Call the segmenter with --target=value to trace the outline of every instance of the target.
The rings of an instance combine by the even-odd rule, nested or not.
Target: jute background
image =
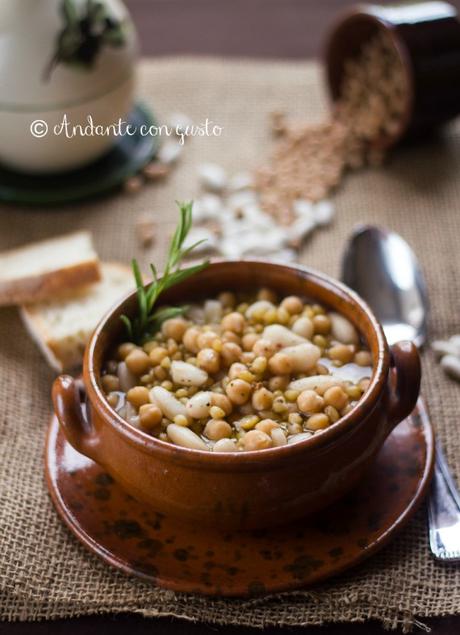
[[[46,491],[43,474],[43,444],[51,407],[49,395],[53,375],[27,336],[14,308],[0,312],[0,568],[0,616],[5,620],[46,619],[103,612],[133,611],[147,616],[170,615],[209,622],[257,626],[318,624],[329,621],[361,621],[375,617],[389,627],[423,624],[423,617],[460,613],[460,567],[438,565],[429,556],[424,510],[420,511],[405,531],[369,562],[315,589],[250,601],[210,599],[182,595],[157,589],[110,569],[80,546],[58,519]],[[36,211],[2,207],[0,211],[0,249],[9,248],[25,242],[81,228],[92,229],[101,258],[128,261],[136,252],[134,217],[143,212],[155,212],[160,230],[156,246],[144,259],[162,263],[164,244],[176,220],[174,200],[196,196],[196,163],[203,160],[215,160],[235,171],[261,163],[269,150],[268,113],[277,108],[315,121],[328,110],[319,69],[315,64],[183,59],[145,61],[140,68],[140,93],[162,118],[173,111],[185,111],[198,123],[207,117],[225,128],[222,138],[196,138],[189,142],[180,165],[166,184],[147,188],[134,199],[121,194],[110,199],[49,211]],[[364,220],[392,227],[409,240],[420,257],[428,279],[432,308],[431,335],[438,338],[460,331],[460,252],[458,240],[460,201],[460,127],[451,127],[444,137],[415,148],[400,150],[385,168],[368,170],[349,176],[335,199],[338,215],[332,228],[317,232],[307,244],[301,261],[336,276],[343,242],[353,225]],[[460,386],[446,378],[427,351],[423,387],[439,437],[444,443],[450,465],[460,479],[460,445],[459,438]]]

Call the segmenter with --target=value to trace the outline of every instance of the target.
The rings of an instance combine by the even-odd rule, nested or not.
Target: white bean
[[[311,339],[314,333],[314,328],[312,320],[306,316],[303,316],[298,318],[295,322],[292,327],[292,331],[298,335],[307,339]]]
[[[120,390],[126,393],[132,388],[137,385],[137,378],[129,369],[124,361],[118,364],[117,374],[120,384]]]
[[[198,168],[198,175],[203,187],[211,191],[220,192],[227,186],[227,176],[224,169],[220,165],[212,163],[203,163]]]
[[[282,429],[278,427],[279,428],[276,428],[272,429],[270,434],[273,442],[274,447],[279,447],[287,444],[287,439]]]
[[[234,452],[238,451],[236,444],[236,440],[234,439],[225,438],[219,440],[214,444],[213,449],[214,452]]]
[[[441,360],[440,364],[444,371],[453,378],[460,382],[460,359],[453,355],[445,355]]]
[[[187,386],[195,386],[197,387],[203,385],[208,379],[208,374],[203,370],[192,364],[185,362],[174,360],[171,365],[171,376],[175,384]]]
[[[345,383],[336,377],[329,375],[315,375],[292,381],[288,386],[288,389],[302,392],[305,390],[314,390],[320,393],[322,393],[329,388],[333,386],[343,386]]]
[[[312,433],[308,432],[302,432],[304,433],[300,433],[292,435],[293,436],[288,437],[287,442],[289,444],[294,444],[305,440],[313,436]]]
[[[209,448],[199,436],[187,427],[174,424],[171,424],[167,426],[166,432],[171,441],[177,445],[191,449],[200,450],[208,450]]]
[[[294,346],[287,347],[283,349],[283,354],[288,356],[292,363],[293,372],[298,372],[300,373],[307,372],[313,368],[321,357],[321,351],[319,347],[309,342],[305,342]]]
[[[278,348],[282,348],[290,346],[294,346],[305,342],[305,338],[292,332],[292,331],[284,326],[277,324],[273,324],[268,326],[264,329],[262,337],[270,341]]]
[[[451,339],[447,341],[439,340],[433,341],[431,346],[433,350],[438,356],[449,355],[453,355],[460,358],[460,346]]]
[[[187,415],[185,405],[180,402],[174,395],[164,388],[160,386],[155,386],[150,391],[150,398],[152,402],[156,404],[168,419],[173,420],[176,415]]]
[[[245,314],[248,319],[252,319],[255,314],[264,312],[270,309],[274,309],[275,305],[271,302],[267,300],[259,300],[250,305],[246,311]]]
[[[222,317],[223,309],[222,304],[217,300],[207,300],[204,305],[204,313],[206,322],[214,324],[220,323]]]
[[[199,419],[207,417],[209,415],[209,411],[212,405],[212,393],[208,391],[205,391],[197,393],[188,400],[185,407],[188,415],[195,419]]]
[[[340,314],[334,312],[330,312],[329,316],[331,320],[331,333],[334,340],[344,344],[359,344],[359,336],[353,324],[346,318]]]

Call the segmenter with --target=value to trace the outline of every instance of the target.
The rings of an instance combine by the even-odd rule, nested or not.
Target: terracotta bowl
[[[154,438],[128,424],[107,403],[100,385],[101,369],[110,349],[124,337],[120,314],[134,314],[137,301],[133,292],[101,320],[86,350],[82,390],[86,392],[86,408],[82,412],[78,383],[69,376],[58,376],[53,387],[54,407],[68,441],[80,452],[100,464],[132,496],[158,511],[190,521],[231,528],[259,528],[286,522],[313,513],[338,499],[360,479],[391,430],[413,410],[419,392],[420,366],[417,349],[407,341],[389,348],[381,327],[367,305],[352,291],[328,277],[309,269],[258,261],[215,262],[201,273],[169,290],[163,297],[164,303],[182,303],[212,296],[223,290],[255,290],[263,286],[271,287],[281,295],[295,294],[309,297],[343,314],[353,322],[370,347],[374,367],[370,386],[358,405],[338,422],[319,434],[299,443],[271,449],[240,453],[216,453],[186,449]]]

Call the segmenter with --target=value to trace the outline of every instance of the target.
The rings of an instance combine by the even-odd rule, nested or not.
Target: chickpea
[[[353,348],[347,345],[343,344],[338,344],[333,346],[329,349],[328,354],[330,359],[335,361],[339,361],[345,364],[351,362],[353,358],[354,354]]]
[[[279,307],[276,313],[277,317],[277,322],[283,325],[288,325],[291,317],[290,313],[285,309],[285,308],[281,307]]]
[[[303,303],[298,296],[289,296],[284,298],[280,305],[280,307],[285,309],[288,313],[292,315],[301,313],[304,307]]]
[[[314,332],[314,328],[312,320],[309,317],[303,316],[297,319],[294,323],[292,327],[292,331],[297,334],[307,339],[312,339]]]
[[[259,421],[260,420],[258,416],[256,415],[249,414],[249,415],[243,417],[239,422],[239,427],[243,430],[247,431],[253,429]]]
[[[252,350],[257,357],[261,356],[269,358],[276,353],[276,347],[271,341],[266,339],[260,338],[255,343]]]
[[[221,355],[225,365],[229,366],[235,362],[239,361],[240,357],[241,357],[242,351],[241,347],[233,342],[225,342],[222,347]]]
[[[368,378],[364,378],[359,381],[359,384],[358,384],[362,391],[365,392],[368,388],[370,384],[370,379]]]
[[[314,414],[307,419],[306,423],[306,427],[310,430],[315,430],[313,431],[324,429],[330,425],[330,421],[327,415],[323,413],[317,413],[319,414]]]
[[[348,403],[349,399],[347,394],[341,387],[337,386],[333,386],[326,390],[324,394],[324,402],[328,405],[332,406],[338,410],[342,410]]]
[[[285,375],[284,376],[278,375],[279,376],[274,376],[269,379],[269,388],[271,391],[280,390],[285,390],[287,387],[289,383],[289,376]]]
[[[218,420],[213,419],[208,421],[204,429],[203,434],[209,439],[215,441],[225,438],[229,438],[232,433],[232,428],[229,423],[222,419]]]
[[[153,370],[154,376],[158,381],[165,381],[168,375],[167,371],[162,367],[160,366],[156,366]]]
[[[303,422],[303,418],[302,417],[299,413],[295,412],[294,413],[290,413],[288,417],[288,423],[293,424],[297,424],[301,426]]]
[[[228,330],[223,332],[221,338],[223,342],[229,342],[234,343],[240,346],[241,346],[241,340],[239,336],[235,333],[232,331]]]
[[[312,341],[314,344],[323,349],[327,347],[328,343],[326,338],[322,335],[321,334],[317,334],[313,336]]]
[[[130,353],[137,348],[132,342],[127,342],[118,346],[117,353],[119,359],[124,361],[129,354]]]
[[[140,406],[139,411],[139,423],[141,427],[149,430],[153,428],[157,428],[161,423],[163,416],[160,408],[154,404],[145,404]]]
[[[287,427],[288,434],[291,435],[298,434],[302,432],[302,425],[296,422],[288,422]]]
[[[210,348],[205,348],[198,352],[197,358],[198,366],[207,372],[211,374],[217,373],[220,369],[220,355],[214,350]]]
[[[270,436],[264,432],[260,430],[251,430],[245,434],[242,440],[242,444],[245,450],[250,451],[259,450],[263,449],[270,448],[273,444],[272,440]]]
[[[286,400],[291,403],[296,402],[299,395],[299,391],[293,390],[287,390],[284,395]]]
[[[151,361],[149,357],[143,350],[136,348],[130,352],[125,359],[126,365],[131,372],[139,376],[145,373],[149,369],[151,365]]]
[[[162,360],[168,355],[168,350],[163,347],[161,347],[157,346],[151,350],[149,355],[150,359],[155,366],[161,364]]]
[[[351,400],[357,400],[361,398],[362,392],[360,386],[351,384],[353,385],[348,385],[344,388],[348,396]]]
[[[359,351],[355,354],[354,358],[354,362],[358,365],[364,367],[373,365],[372,364],[372,359],[371,355],[369,351],[366,351],[362,350],[364,351]]]
[[[184,335],[188,327],[187,321],[184,318],[179,317],[167,319],[163,322],[161,330],[163,335],[167,338],[172,338],[177,342],[181,342]]]
[[[238,334],[242,334],[244,330],[245,326],[245,320],[242,314],[237,312],[233,312],[228,314],[222,319],[221,324],[222,328],[224,331],[228,330]]]
[[[236,297],[234,293],[230,292],[221,292],[218,297],[218,301],[221,303],[224,308],[232,308],[235,306],[236,302]]]
[[[120,390],[120,383],[119,378],[115,375],[107,374],[101,377],[101,382],[103,390],[107,393]]]
[[[247,365],[250,365],[255,359],[255,354],[252,352],[242,352],[241,357],[241,362]]]
[[[252,351],[254,345],[259,338],[259,336],[255,333],[246,333],[242,338],[242,344],[244,351]]]
[[[330,405],[329,405],[324,408],[324,414],[326,414],[329,418],[332,424],[338,421],[340,417],[340,415],[336,408]]]
[[[221,408],[227,416],[231,413],[233,408],[231,402],[227,396],[223,394],[212,392],[211,395],[211,401],[212,405]]]
[[[264,300],[274,303],[272,304],[276,304],[278,300],[277,295],[275,292],[267,288],[261,288],[257,294],[257,300]]]
[[[210,410],[209,408],[209,413],[212,418],[212,419],[216,420],[223,419],[225,416],[225,411],[221,408],[217,406],[211,406]]]
[[[258,375],[261,375],[266,371],[267,367],[267,360],[264,356],[260,356],[255,358],[250,367],[251,372],[252,372]]]
[[[115,392],[114,392],[107,395],[107,401],[110,406],[115,409],[117,407],[119,400],[119,395]]]
[[[197,328],[191,327],[186,330],[183,336],[183,343],[186,349],[192,353],[197,353],[199,349],[197,342],[197,339],[200,332]]]
[[[271,409],[273,401],[273,394],[268,390],[264,387],[258,389],[253,393],[252,398],[252,405],[254,409],[258,411]]]
[[[293,363],[291,358],[286,354],[282,352],[277,352],[269,361],[269,368],[271,372],[276,374],[283,375],[292,373],[293,369]]]
[[[198,334],[196,342],[199,350],[206,348],[212,348],[214,340],[218,339],[218,335],[213,331],[205,331]]]
[[[260,421],[256,424],[255,429],[264,432],[269,435],[270,435],[271,431],[276,428],[279,428],[279,424],[274,421],[275,420],[269,419],[265,419]]]
[[[301,392],[297,399],[297,405],[300,411],[308,414],[317,413],[323,409],[324,405],[324,399],[313,390],[305,390]]]
[[[233,364],[232,364],[228,372],[228,376],[231,380],[232,379],[238,378],[241,373],[247,370],[247,368],[244,364],[237,362]]]
[[[319,314],[314,316],[312,321],[313,323],[315,333],[323,335],[327,335],[331,329],[331,321],[329,317],[325,315]]]
[[[226,393],[230,401],[238,405],[242,405],[248,401],[251,391],[251,385],[245,381],[240,379],[233,379],[226,387]]]
[[[149,391],[145,386],[137,386],[130,389],[127,393],[126,397],[129,402],[134,406],[138,408],[141,406],[150,402]]]
[[[288,411],[288,407],[286,402],[283,396],[279,395],[281,396],[276,396],[274,400],[273,401],[272,409],[275,413],[280,415],[284,414]]]

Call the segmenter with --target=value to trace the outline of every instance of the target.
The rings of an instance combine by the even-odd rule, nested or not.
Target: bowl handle
[[[400,422],[410,415],[415,407],[420,390],[421,372],[421,368],[420,359],[417,348],[411,341],[401,341],[391,346],[391,366],[389,388],[389,422],[392,429]]]
[[[61,375],[54,381],[52,389],[52,396],[54,409],[62,429],[68,442],[79,452],[96,461],[97,459],[98,438],[86,417],[82,405],[82,397],[81,393],[85,391],[83,383],[68,375]]]

